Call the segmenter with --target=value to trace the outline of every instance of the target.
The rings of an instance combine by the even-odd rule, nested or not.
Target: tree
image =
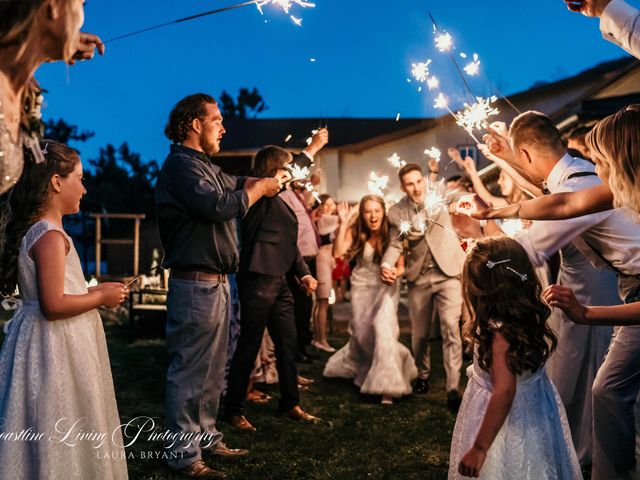
[[[260,114],[269,108],[255,86],[252,90],[245,88],[240,88],[236,101],[230,94],[223,90],[219,98],[221,106],[221,112],[224,118],[238,118],[242,119],[249,118],[255,118]]]
[[[44,137],[50,139],[57,141],[61,143],[68,144],[72,141],[84,142],[93,137],[96,133],[86,130],[80,131],[76,125],[72,125],[61,119],[54,121],[53,119],[49,119],[44,124]]]

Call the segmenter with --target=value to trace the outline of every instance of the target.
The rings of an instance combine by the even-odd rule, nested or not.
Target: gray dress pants
[[[188,466],[201,458],[201,448],[212,448],[223,438],[216,428],[216,420],[220,398],[223,386],[227,351],[229,319],[230,292],[228,283],[213,281],[196,281],[171,278],[168,284],[166,340],[170,360],[167,374],[165,428],[177,436],[165,445],[169,458],[167,462],[170,468],[177,470]]]

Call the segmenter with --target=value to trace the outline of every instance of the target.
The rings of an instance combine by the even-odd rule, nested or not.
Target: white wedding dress
[[[18,262],[18,282],[23,303],[5,328],[7,334],[0,352],[0,479],[22,479],[73,480],[126,479],[128,474],[103,325],[96,309],[68,319],[48,321],[41,312],[38,301],[35,264],[29,256],[29,250],[43,234],[50,230],[63,232],[71,248],[66,257],[64,291],[68,294],[85,294],[87,290],[79,258],[71,240],[60,228],[42,220],[30,228],[21,243]]]
[[[399,297],[398,285],[388,286],[380,281],[380,266],[374,262],[374,248],[366,242],[363,254],[352,273],[351,280],[351,298],[353,317],[350,324],[352,335],[348,343],[328,359],[323,374],[326,377],[352,378],[363,394],[384,395],[399,397],[412,393],[410,381],[417,377],[417,370],[410,351],[398,341],[399,331],[397,312]]]
[[[489,450],[479,478],[489,480],[578,480],[583,478],[574,447],[564,408],[555,388],[549,379],[543,367],[534,373],[526,372],[517,378],[516,393],[509,413]],[[458,469],[461,459],[472,447],[483,420],[493,389],[490,374],[479,367],[475,359],[474,364],[468,368],[469,381],[466,388],[453,432],[448,476],[449,480],[467,478],[460,475]]]

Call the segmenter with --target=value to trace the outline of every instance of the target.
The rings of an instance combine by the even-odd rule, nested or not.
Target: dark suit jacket
[[[240,274],[251,272],[277,276],[284,275],[290,271],[299,278],[311,274],[297,247],[298,223],[295,214],[286,203],[277,195],[273,197],[263,197],[251,207],[241,223],[241,231]]]

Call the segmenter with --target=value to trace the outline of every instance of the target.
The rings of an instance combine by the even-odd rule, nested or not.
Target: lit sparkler
[[[412,68],[411,73],[414,79],[419,82],[423,83],[427,82],[429,75],[429,66],[432,61],[430,59],[425,62],[412,63]]]
[[[451,51],[453,44],[453,38],[449,33],[445,32],[438,33],[436,29],[435,44],[436,47],[440,52]]]
[[[310,174],[310,171],[308,167],[302,167],[294,163],[287,166],[287,168],[291,174],[292,178],[292,181],[298,181],[303,180],[308,178]]]
[[[399,236],[403,236],[408,234],[411,230],[412,226],[411,222],[407,220],[402,220],[399,225]]]
[[[524,229],[524,225],[520,219],[506,219],[502,221],[500,227],[501,229],[507,236],[512,237]]]
[[[473,130],[476,129],[480,130],[486,127],[487,123],[487,118],[500,113],[498,109],[491,106],[491,103],[497,100],[496,96],[486,98],[476,97],[476,102],[471,105],[464,103],[464,110],[453,115],[456,117],[456,123],[461,126],[479,143],[473,134]]]
[[[441,91],[436,98],[434,102],[434,108],[445,109],[449,110],[452,114],[448,107],[448,99]]]
[[[399,169],[405,166],[406,162],[400,158],[398,154],[397,153],[393,153],[387,160],[392,166]]]
[[[463,69],[469,76],[473,76],[477,75],[479,71],[480,61],[477,53],[473,53],[473,60],[465,65]]]
[[[301,0],[259,0],[254,3],[262,15],[263,13],[262,6],[269,5],[273,5],[281,8],[285,12],[283,13],[289,14],[291,8],[294,4],[299,6],[303,8],[312,8],[316,6],[314,3],[308,2]]]
[[[446,191],[446,186],[442,178],[439,182],[432,182],[428,181],[425,193],[425,207],[430,217],[440,212],[441,209],[446,208],[449,204],[448,195]]]
[[[439,80],[436,76],[432,76],[427,79],[427,85],[429,89],[430,90],[437,89],[439,86]]]
[[[441,152],[438,148],[434,147],[432,147],[429,149],[424,150],[424,154],[433,159],[437,162],[440,162],[441,156]]]
[[[369,178],[368,187],[371,192],[375,194],[380,196],[384,196],[384,191],[387,187],[388,180],[388,176],[378,176],[375,171],[371,171]]]

